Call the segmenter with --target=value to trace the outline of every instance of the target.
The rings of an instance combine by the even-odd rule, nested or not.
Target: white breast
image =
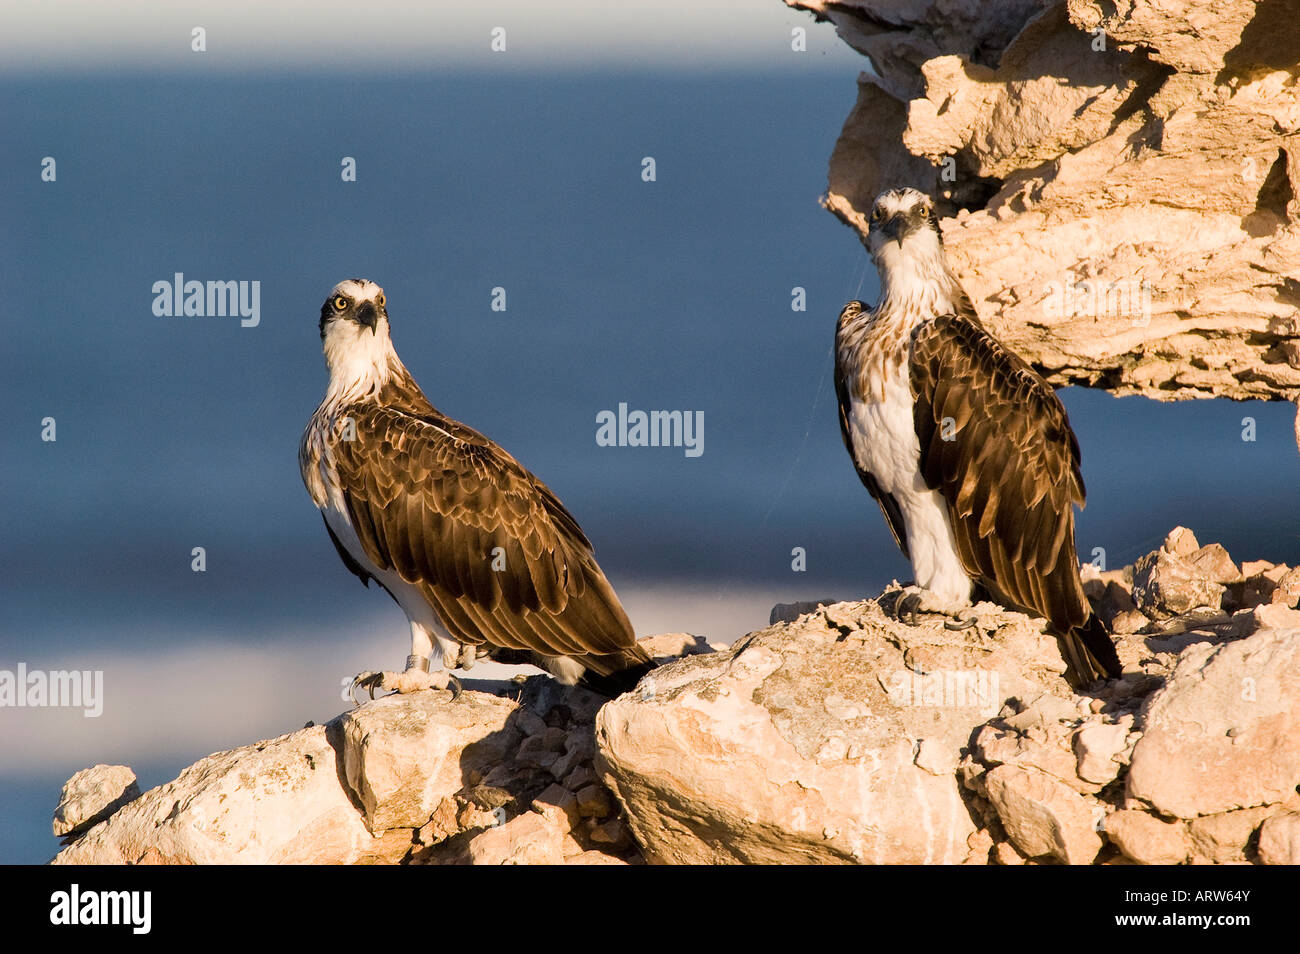
[[[913,421],[913,397],[905,368],[889,367],[882,400],[878,390],[865,400],[851,396],[849,422],[856,464],[874,476],[882,491],[891,495],[899,505],[906,529],[906,539],[918,585],[930,590],[944,602],[968,603],[972,583],[961,565],[945,502],[940,493],[927,488],[920,472],[920,448]]]
[[[332,454],[329,439],[331,416],[328,411],[318,411],[303,439],[302,460],[303,478],[314,501],[320,509],[327,524],[344,549],[359,566],[384,587],[404,611],[413,628],[420,627],[448,658],[454,658],[458,644],[441,621],[436,611],[417,586],[406,581],[394,570],[379,568],[366,553],[347,511]]]
[[[409,619],[431,628],[438,624],[434,611],[417,587],[405,581],[394,571],[379,568],[369,557],[362,546],[349,517],[341,502],[331,500],[328,506],[321,510],[326,522],[339,541],[355,562],[385,587],[403,609]]]

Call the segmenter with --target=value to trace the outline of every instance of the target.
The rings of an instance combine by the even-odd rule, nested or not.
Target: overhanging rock
[[[1163,400],[1211,397],[1295,400],[1300,397],[1300,105],[1300,2],[1231,0],[1208,7],[1193,0],[1127,0],[1119,4],[1031,0],[785,0],[834,23],[841,38],[867,57],[870,69],[859,77],[859,97],[831,157],[825,206],[864,237],[872,199],[884,188],[909,185],[941,198],[942,230],[951,263],[989,329],[1038,368],[1055,385],[1079,384]]]

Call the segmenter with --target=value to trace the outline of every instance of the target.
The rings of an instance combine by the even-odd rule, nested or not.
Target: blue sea
[[[620,73],[209,77],[123,74],[0,78],[0,278],[5,292],[0,443],[0,668],[102,669],[104,714],[0,708],[0,862],[45,862],[57,849],[49,824],[63,780],[94,762],[131,764],[148,788],[206,753],[295,729],[341,712],[340,680],[361,669],[399,666],[408,650],[404,616],[381,592],[364,590],[341,565],[299,480],[295,450],[326,382],[316,319],[334,283],[357,275],[385,286],[396,348],[435,406],[493,437],[548,483],[579,518],[640,633],[685,629],[724,643],[765,623],[773,602],[870,595],[909,571],[841,446],[830,374],[834,320],[845,299],[875,297],[877,280],[855,235],[818,206],[830,151],[857,94],[853,70]],[[1115,568],[1152,549],[1178,523],[1242,558],[1300,563],[1300,526],[1293,514],[1300,470],[1289,404],[1156,403],[1073,388],[1062,392],[1081,445],[1090,504],[1078,519],[1078,550]],[[155,316],[153,285],[180,272],[186,279],[260,282],[260,318]],[[700,413],[704,449],[599,446],[597,415],[627,408]],[[43,158],[55,159],[56,181],[41,181]],[[792,311],[793,288],[805,289],[807,310]],[[355,159],[356,181],[342,181],[343,158]],[[495,288],[505,289],[505,311],[491,308]],[[191,569],[199,546],[207,568]]]

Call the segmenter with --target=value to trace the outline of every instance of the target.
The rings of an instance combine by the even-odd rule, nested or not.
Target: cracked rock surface
[[[1100,614],[1114,624],[1125,677],[1085,695],[1069,691],[1055,642],[1038,620],[985,603],[976,606],[976,627],[953,633],[933,616],[907,626],[890,616],[900,588],[892,586],[878,600],[805,606],[808,612],[745,637],[725,651],[670,663],[600,710],[596,720],[597,769],[623,805],[630,830],[650,863],[789,862],[948,863],[1282,863],[1300,853],[1300,796],[1300,615],[1290,592],[1259,586],[1258,579],[1285,578],[1292,568],[1259,561],[1238,566],[1217,543],[1202,547],[1187,528],[1176,528],[1160,549],[1127,568],[1105,572],[1085,567],[1085,588]],[[1134,578],[1148,589],[1135,605]]]
[[[181,772],[176,779],[137,796],[127,804],[99,809],[106,797],[95,798],[95,820],[71,833],[72,842],[53,859],[55,864],[450,864],[627,864],[641,861],[618,806],[593,771],[593,717],[604,698],[536,675],[524,683],[482,683],[451,704],[446,693],[390,694],[346,713],[324,726],[310,726],[280,737],[208,756]],[[68,792],[86,789],[84,771],[69,782]]]

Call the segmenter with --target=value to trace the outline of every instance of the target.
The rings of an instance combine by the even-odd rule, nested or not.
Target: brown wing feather
[[[841,333],[847,320],[867,310],[867,306],[856,300],[847,304],[842,310],[838,324],[834,352],[834,381],[837,398],[840,429],[843,442],[861,482],[880,506],[894,540],[906,558],[910,559],[907,545],[906,529],[899,506],[891,495],[883,492],[873,475],[859,467],[854,449],[848,420],[850,387],[847,371],[842,364],[841,351]]]
[[[1067,633],[1088,623],[1092,611],[1083,593],[1074,546],[1074,506],[1085,504],[1078,445],[1058,396],[1028,365],[967,318],[947,314],[921,325],[914,336],[910,375],[916,401],[914,421],[921,447],[921,469],[927,485],[944,495],[955,530],[959,555],[967,572],[1003,603],[1046,618],[1058,632]],[[954,439],[944,440],[944,418],[952,418]]]
[[[955,310],[958,316],[967,320],[976,326],[982,329],[983,325],[973,304],[965,290],[959,286],[954,302]]]
[[[339,441],[335,448],[336,464],[348,511],[366,553],[379,567],[396,570],[406,581],[418,585],[456,639],[551,655],[640,655],[629,620],[595,560],[589,540],[553,493],[510,455],[479,433],[426,407],[409,410],[366,404],[345,409],[355,424],[355,441]],[[504,551],[505,569],[492,570],[495,547]]]

